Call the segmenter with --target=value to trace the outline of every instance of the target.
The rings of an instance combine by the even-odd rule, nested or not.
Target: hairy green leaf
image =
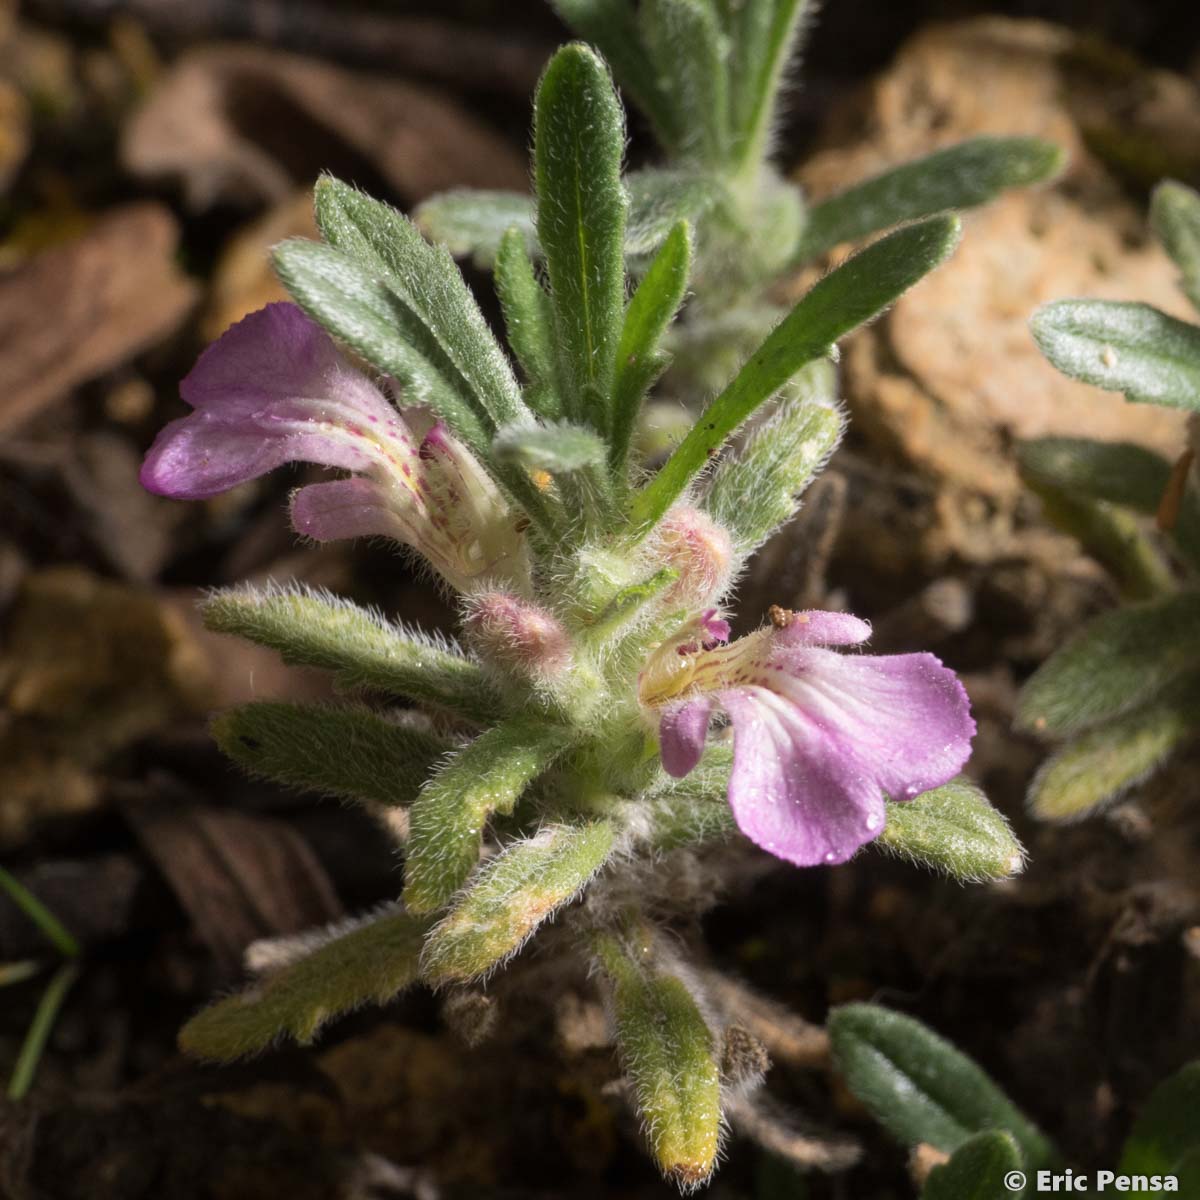
[[[627,200],[620,180],[624,137],[623,115],[604,64],[590,49],[576,43],[557,52],[541,79],[535,103],[534,154],[538,201],[538,231],[545,255],[555,319],[556,343],[566,417],[608,432],[612,385],[624,306],[624,270],[623,245]]]
[[[849,1004],[833,1010],[828,1022],[835,1066],[855,1096],[889,1132],[907,1147],[925,1143],[952,1154],[973,1134],[992,1129],[1006,1131],[1016,1140],[1028,1169],[1049,1165],[1056,1155],[1048,1140],[1012,1103],[975,1062],[914,1018],[871,1004]]]
[[[412,313],[374,273],[334,247],[305,240],[289,240],[276,247],[273,253],[275,269],[288,291],[304,311],[380,371],[392,376],[403,390],[409,403],[431,407],[467,445],[478,451],[487,446],[491,431],[481,408],[462,392],[452,367]]]
[[[426,241],[416,226],[395,209],[329,176],[317,184],[315,206],[319,228],[329,243],[355,259],[364,269],[374,273],[421,325],[453,369],[456,384],[483,411],[492,429],[528,416],[516,379],[504,354],[488,326],[474,298],[447,250]]]
[[[311,1042],[326,1021],[368,1003],[385,1004],[417,979],[420,948],[429,922],[393,908],[318,935],[313,951],[272,972],[243,991],[222,999],[192,1018],[179,1033],[179,1046],[184,1052],[200,1058],[226,1062],[260,1052],[287,1035],[304,1044]]]
[[[480,723],[494,719],[500,704],[481,669],[449,644],[426,635],[412,633],[375,613],[321,591],[296,586],[257,588],[247,585],[214,593],[205,600],[201,610],[206,627],[216,632],[236,635],[278,651],[286,663],[332,671],[340,688],[363,689],[407,697]]]
[[[868,247],[817,283],[780,323],[723,392],[708,407],[653,480],[635,498],[630,515],[632,524],[645,530],[653,526],[737,428],[806,364],[830,354],[837,339],[877,315],[951,253],[959,238],[960,224],[953,216],[941,216],[901,229]]]
[[[279,701],[258,701],[234,707],[215,718],[210,729],[220,749],[250,774],[341,799],[394,806],[412,803],[436,762],[452,746],[446,739],[417,726],[401,724],[360,705],[303,704]]]
[[[547,723],[544,718],[520,717],[486,731],[472,742],[455,752],[426,784],[410,810],[410,828],[404,897],[410,912],[427,913],[443,908],[466,880],[478,860],[482,831],[493,813],[509,813],[525,789],[570,744],[570,731]]]
[[[712,1033],[685,982],[656,965],[650,946],[628,946],[613,936],[599,938],[596,956],[610,986],[617,1043],[656,1162],[665,1175],[686,1190],[700,1185],[711,1175],[720,1145],[720,1084]]]
[[[550,299],[537,277],[520,230],[511,229],[502,238],[497,252],[495,268],[495,285],[502,309],[509,343],[528,382],[527,394],[531,408],[544,418],[553,419],[561,415],[561,403],[555,375],[554,317]]]
[[[1110,391],[1123,392],[1128,400],[1200,412],[1200,328],[1167,315],[1147,304],[1096,300],[1060,300],[1040,307],[1029,322],[1036,342],[1047,359],[1064,374]]]
[[[690,228],[681,221],[666,239],[634,293],[626,310],[617,353],[617,363],[613,394],[612,433],[609,448],[610,463],[616,473],[623,472],[632,435],[645,393],[669,362],[669,357],[659,349],[662,336],[682,303],[687,284],[692,250]]]
[[[1007,188],[1025,186],[1051,178],[1061,170],[1065,158],[1060,147],[1035,137],[981,137],[971,139],[894,168],[810,207],[805,230],[795,255],[797,263],[811,260],[843,242],[853,241],[897,224],[946,210],[977,206],[990,201]]]
[[[1017,726],[1052,737],[1072,734],[1132,711],[1152,700],[1177,679],[1200,666],[1200,594],[1189,591],[1151,602],[1124,607],[1098,617],[1041,666],[1023,686],[1017,713]]]
[[[879,848],[964,881],[1004,879],[1022,870],[1026,854],[1003,815],[992,806],[983,792],[966,777],[961,777],[904,802],[888,802],[886,826],[875,843]]]
[[[527,253],[531,255],[538,249],[532,197],[513,192],[467,189],[456,189],[433,197],[417,207],[412,216],[416,224],[429,240],[442,244],[456,257],[469,257],[481,269],[491,269],[496,260],[502,238],[511,229],[516,229]]]
[[[466,982],[485,975],[516,953],[539,926],[574,898],[608,859],[615,841],[615,826],[602,820],[580,825],[547,825],[532,837],[510,844],[501,854],[479,867],[447,914],[430,933],[422,959],[422,977],[433,986]]]
[[[1165,181],[1154,190],[1151,207],[1151,223],[1158,238],[1181,272],[1181,286],[1196,308],[1200,310],[1200,193],[1178,182]]]
[[[775,530],[792,518],[798,509],[800,496],[836,448],[845,427],[845,418],[835,404],[836,374],[831,362],[819,360],[801,371],[783,390],[777,410],[746,439],[744,446],[719,461],[704,497],[704,507],[731,535],[738,553],[746,556],[769,539]]]
[[[550,425],[530,425],[516,426],[501,430],[493,444],[493,452],[497,461],[520,464],[525,470],[543,470],[552,474],[567,474],[602,464],[607,456],[607,445],[592,429],[563,422]]]

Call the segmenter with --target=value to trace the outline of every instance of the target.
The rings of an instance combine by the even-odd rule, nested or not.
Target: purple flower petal
[[[781,697],[759,686],[724,691],[720,698],[734,725],[734,762],[728,797],[738,826],[747,837],[776,856],[800,866],[843,863],[884,828],[884,798],[874,780],[843,743]]]
[[[774,639],[778,644],[798,646],[838,645],[852,645],[861,643],[870,637],[871,627],[868,623],[848,613],[814,610],[793,612],[789,623],[775,632]]]
[[[694,769],[703,753],[713,701],[710,697],[702,695],[665,709],[662,715],[660,726],[661,755],[664,768],[668,774],[678,778],[686,776]]]
[[[149,491],[186,500],[209,498],[288,462],[305,461],[358,471],[387,461],[397,466],[417,454],[397,413],[371,382],[347,364],[330,338],[294,305],[278,302],[245,317],[205,350],[181,386],[181,396],[196,412],[163,428],[143,463],[140,479]]]
[[[311,484],[295,491],[291,501],[292,525],[298,533],[318,541],[383,535],[402,541],[412,541],[411,532],[402,522],[379,487],[361,476],[347,479]]]

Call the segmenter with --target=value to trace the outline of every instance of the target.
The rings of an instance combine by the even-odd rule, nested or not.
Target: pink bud
[[[464,623],[468,635],[486,657],[527,674],[544,677],[558,673],[569,664],[571,649],[569,635],[557,619],[546,610],[508,593],[489,590],[471,597]]]
[[[656,562],[679,570],[679,578],[666,595],[666,602],[676,606],[704,605],[716,598],[728,584],[733,564],[733,550],[729,533],[701,510],[686,506],[679,506],[672,510],[660,525],[652,545]]]

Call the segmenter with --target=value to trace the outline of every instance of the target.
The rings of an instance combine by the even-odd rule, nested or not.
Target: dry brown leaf
[[[406,203],[453,186],[526,187],[527,173],[519,152],[445,95],[415,84],[338,68],[313,59],[252,46],[216,45],[189,51],[175,64],[126,128],[121,154],[128,169],[143,178],[180,177],[189,206],[202,210],[218,202],[249,204],[280,202],[325,169],[365,182],[363,176],[377,175]]]
[[[195,299],[196,286],[181,273],[174,260],[179,230],[169,211],[154,203],[140,203],[113,210],[75,241],[43,251],[0,280],[0,432],[11,430],[79,384],[118,365],[171,334],[184,319]]]

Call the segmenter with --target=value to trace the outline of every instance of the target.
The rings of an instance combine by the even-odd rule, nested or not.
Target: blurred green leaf
[[[958,240],[961,225],[953,216],[941,216],[901,229],[863,250],[817,283],[779,324],[721,394],[708,407],[659,472],[635,498],[630,515],[633,526],[648,530],[668,509],[726,441],[758,407],[769,399],[805,365],[831,353],[837,339],[874,317],[951,254]]]
[[[1052,737],[1068,735],[1132,711],[1154,699],[1178,678],[1200,667],[1200,594],[1187,590],[1161,600],[1120,608],[1096,618],[1040,667],[1022,688],[1016,718],[1019,727]]]
[[[725,43],[712,0],[641,0],[638,12],[642,40],[657,69],[658,78],[685,119],[683,143],[676,149],[673,158],[694,161],[718,170],[726,161],[729,150],[729,71]]]
[[[1153,1092],[1139,1114],[1127,1141],[1117,1170],[1121,1174],[1173,1174],[1186,1156],[1195,1153],[1200,1145],[1200,1059],[1189,1063],[1158,1086]]]
[[[1041,765],[1029,787],[1029,807],[1034,816],[1046,821],[1067,822],[1088,817],[1154,773],[1181,744],[1200,729],[1200,679],[1183,680],[1162,699],[1130,711],[1071,740]]]
[[[1049,1165],[1056,1155],[1048,1140],[1008,1099],[974,1061],[912,1017],[870,1004],[848,1004],[832,1011],[828,1023],[835,1065],[852,1091],[879,1122],[903,1144],[911,1147],[923,1142],[952,1154],[975,1133],[997,1129],[1011,1134],[1030,1170]]]
[[[670,93],[656,65],[651,59],[642,37],[633,0],[550,0],[562,18],[579,36],[595,45],[609,63],[621,88],[628,93],[651,122],[663,148],[675,155],[683,146],[687,129],[687,116]]]
[[[645,256],[657,250],[681,221],[696,222],[724,197],[723,189],[712,176],[687,171],[650,168],[631,172],[624,177],[630,204],[625,237],[625,254],[632,256]]]
[[[985,794],[967,778],[961,777],[905,802],[888,802],[885,828],[874,844],[881,849],[964,881],[998,880],[1011,876],[1023,869],[1025,853],[1004,816],[990,804]]]
[[[811,7],[807,0],[722,0],[719,6],[724,12],[730,47],[729,77],[732,151],[735,163],[747,172],[757,169],[765,155],[770,132],[778,116],[778,100],[787,65],[794,52],[807,13]]]
[[[1128,400],[1200,412],[1200,328],[1167,315],[1147,304],[1094,300],[1060,300],[1040,307],[1029,322],[1036,342],[1047,359],[1064,374],[1110,391],[1123,392]]]
[[[1018,1146],[1008,1133],[996,1130],[976,1134],[966,1140],[956,1149],[948,1162],[932,1169],[921,1194],[921,1200],[1012,1200],[1014,1190],[1006,1186],[1005,1177],[1011,1172],[1020,1170],[1022,1162]]]
[[[1165,458],[1138,444],[1102,442],[1084,438],[1048,437],[1018,443],[1017,455],[1022,476],[1033,486],[1046,486],[1127,508],[1148,515],[1155,515],[1171,481],[1172,468]],[[1188,488],[1183,494],[1178,518],[1171,533],[1181,552],[1192,566],[1200,568],[1200,500],[1193,489]]]
[[[1195,190],[1175,181],[1164,181],[1154,190],[1151,207],[1151,224],[1158,238],[1181,272],[1181,286],[1196,308],[1200,310],[1200,195]]]
[[[530,256],[537,251],[534,204],[531,197],[519,193],[470,189],[458,189],[437,195],[419,205],[412,215],[416,225],[430,240],[442,244],[456,257],[469,257],[480,269],[491,269],[495,262],[502,238],[511,229],[516,228]]]
[[[1048,179],[1060,171],[1064,161],[1063,151],[1052,143],[1033,137],[985,137],[971,139],[894,168],[810,207],[807,224],[794,258],[797,263],[807,262],[841,243],[853,241],[898,224],[946,210],[974,207],[990,201],[1007,188],[1024,186]]]

